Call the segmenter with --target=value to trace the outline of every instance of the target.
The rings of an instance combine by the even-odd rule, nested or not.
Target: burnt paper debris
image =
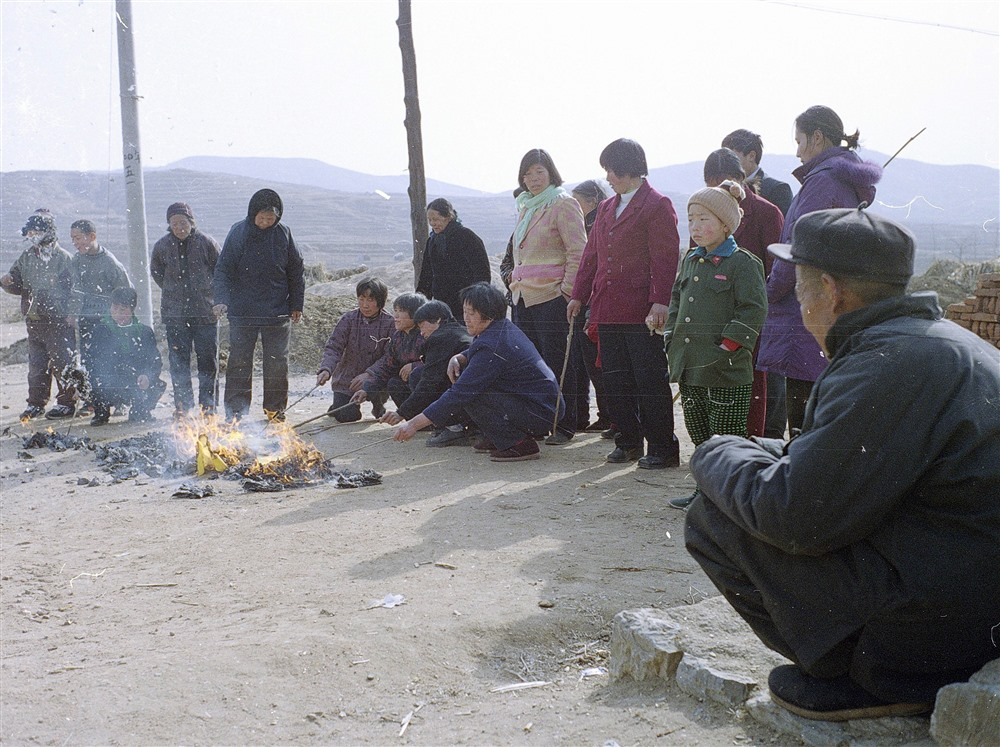
[[[176,458],[172,443],[164,433],[152,432],[139,437],[130,438],[96,447],[96,457],[99,464],[117,481],[128,479],[143,474],[152,477],[162,477],[168,474],[186,474],[192,471],[190,465]]]
[[[370,469],[366,469],[359,472],[341,471],[333,473],[336,475],[336,487],[340,489],[366,487],[381,484],[382,480],[382,474]]]
[[[24,437],[22,443],[23,449],[38,449],[47,448],[54,451],[61,452],[86,448],[91,450],[95,448],[89,437],[81,437],[49,430],[36,432]]]
[[[203,483],[188,482],[181,484],[171,497],[181,499],[201,499],[216,494],[216,490],[211,484]]]

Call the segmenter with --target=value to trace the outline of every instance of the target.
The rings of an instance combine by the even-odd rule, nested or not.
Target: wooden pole
[[[124,175],[126,192],[127,232],[129,251],[129,274],[138,296],[137,316],[148,325],[152,325],[152,301],[148,260],[148,248],[138,120],[138,103],[132,23],[131,0],[115,0],[121,109]]]
[[[419,279],[423,257],[423,250],[428,230],[426,216],[426,190],[422,143],[421,118],[417,82],[416,61],[413,40],[410,0],[398,0],[399,14],[397,21],[403,70],[405,114],[404,125],[407,133],[410,212],[412,232],[412,249],[415,286]]]

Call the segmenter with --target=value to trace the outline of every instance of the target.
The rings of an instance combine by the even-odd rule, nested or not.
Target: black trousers
[[[981,605],[982,612],[970,614],[954,608],[935,608],[929,600],[908,598],[896,570],[864,542],[819,556],[791,555],[747,533],[702,494],[688,509],[685,527],[685,545],[712,581],[767,647],[789,658],[812,676],[826,678],[847,675],[871,693],[891,702],[932,702],[939,687],[966,679],[998,654],[990,639],[991,627],[998,622],[988,603]]]
[[[554,413],[521,395],[503,392],[488,391],[479,395],[465,407],[465,411],[481,432],[498,450],[505,450],[529,437],[539,437],[551,431]]]
[[[514,322],[535,346],[544,361],[554,373],[558,382],[562,373],[569,327],[566,317],[567,301],[560,296],[550,301],[526,308],[522,298],[513,309],[512,317]],[[574,363],[574,356],[579,359],[579,335],[574,333],[570,350],[570,357],[562,383],[562,398],[565,403],[565,412],[558,422],[557,428],[571,436],[576,433],[578,422],[578,396],[577,369]]]
[[[196,357],[199,383],[198,392],[198,402],[202,407],[217,407],[217,372],[216,367],[217,343],[217,323],[206,323],[198,318],[169,318],[164,320],[169,353],[169,363],[175,409],[185,412],[194,407],[194,396],[191,371],[191,355],[193,350]]]
[[[43,407],[47,404],[50,395],[52,379],[55,378],[58,392],[56,401],[58,405],[74,407],[76,395],[74,386],[65,386],[58,376],[66,366],[75,363],[76,345],[76,334],[73,326],[63,318],[52,318],[26,321],[28,352],[28,393],[27,402],[31,405]]]
[[[271,412],[283,411],[287,405],[288,383],[288,356],[290,336],[290,322],[267,325],[238,323],[236,319],[230,322],[230,353],[226,375],[224,401],[226,417],[243,417],[248,411],[251,403],[252,389],[253,360],[257,339],[261,340],[263,365],[263,410]]]
[[[603,381],[610,418],[619,431],[615,444],[622,448],[642,448],[644,438],[648,445],[647,454],[670,456],[679,455],[679,443],[674,432],[673,408],[662,336],[651,335],[645,325],[602,325],[598,326]]]

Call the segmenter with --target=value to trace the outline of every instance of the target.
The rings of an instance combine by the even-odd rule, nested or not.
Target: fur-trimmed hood
[[[844,147],[830,147],[810,161],[796,169],[793,174],[802,184],[819,173],[826,172],[828,177],[852,188],[858,197],[858,203],[865,202],[870,205],[874,200],[876,191],[875,186],[881,179],[883,171],[881,167],[876,164],[862,160],[857,153]]]

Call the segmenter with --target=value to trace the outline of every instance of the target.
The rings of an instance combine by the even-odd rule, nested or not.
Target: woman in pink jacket
[[[566,311],[587,237],[582,209],[569,192],[562,188],[562,179],[549,154],[543,149],[532,149],[522,158],[519,171],[519,184],[525,190],[516,199],[519,216],[512,240],[514,265],[510,285],[514,323],[523,331],[558,378],[562,372],[569,330]],[[567,393],[565,413],[545,443],[551,445],[566,444],[575,434],[578,422],[576,403],[576,370],[569,365],[562,383],[562,392]],[[570,343],[574,349],[580,344],[574,335]]]

